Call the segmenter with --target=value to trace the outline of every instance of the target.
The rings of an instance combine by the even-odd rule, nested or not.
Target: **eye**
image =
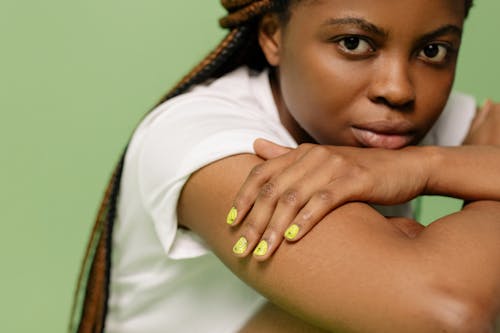
[[[420,57],[426,61],[434,63],[443,63],[447,58],[449,52],[449,48],[445,45],[439,44],[433,43],[435,44],[429,44],[427,45],[420,51],[419,56]]]
[[[355,55],[366,55],[371,53],[374,51],[371,45],[367,41],[360,37],[354,36],[348,36],[350,37],[345,37],[337,41],[339,46],[340,46],[341,50],[347,53]]]

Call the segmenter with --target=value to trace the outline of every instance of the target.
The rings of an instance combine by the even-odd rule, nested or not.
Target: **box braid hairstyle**
[[[258,44],[258,24],[261,17],[268,13],[277,13],[284,24],[289,20],[292,6],[302,1],[311,2],[315,0],[221,0],[222,4],[229,14],[219,20],[220,26],[229,30],[228,34],[213,51],[209,54],[174,86],[159,102],[158,105],[170,99],[186,92],[195,85],[200,84],[214,78],[218,78],[240,66],[245,65],[255,70],[261,70],[269,66]],[[111,260],[112,232],[116,214],[121,176],[123,168],[125,152],[124,152],[112,175],[107,187],[90,236],[79,276],[74,298],[69,327],[69,332],[88,333],[103,332],[107,310],[109,291]],[[472,5],[473,0],[465,0],[466,17]]]

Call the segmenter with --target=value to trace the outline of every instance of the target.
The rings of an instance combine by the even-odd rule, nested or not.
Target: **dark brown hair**
[[[183,78],[161,99],[160,103],[185,92],[193,86],[209,79],[219,77],[242,65],[246,65],[257,70],[262,69],[268,65],[263,55],[257,40],[257,32],[259,19],[265,14],[272,12],[278,13],[285,24],[288,20],[292,6],[300,2],[316,0],[221,0],[222,5],[227,9],[228,14],[220,20],[220,25],[230,30],[229,34],[223,39],[219,45]],[[109,182],[92,230],[82,265],[75,294],[69,328],[70,332],[88,333],[103,332],[107,310],[109,290],[111,261],[112,232],[116,214],[120,183],[124,160],[124,152]],[[473,0],[465,0],[466,17],[471,7]]]
[[[217,78],[242,65],[246,65],[253,69],[260,70],[268,65],[258,44],[257,37],[258,20],[267,13],[272,12],[279,14],[283,22],[288,22],[292,6],[302,2],[315,0],[221,0],[222,4],[229,13],[219,21],[221,27],[231,30],[230,32],[217,47],[185,76],[160,100],[159,104],[186,91],[192,86],[203,82],[210,78]],[[467,17],[473,4],[473,0],[465,0],[465,17]]]

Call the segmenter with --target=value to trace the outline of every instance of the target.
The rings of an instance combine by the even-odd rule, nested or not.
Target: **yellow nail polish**
[[[248,246],[248,242],[246,238],[245,237],[241,237],[236,243],[233,247],[233,253],[238,254],[243,254],[246,250]]]
[[[263,240],[258,244],[258,245],[254,251],[254,255],[259,256],[263,256],[267,253],[268,249],[268,245],[267,241]]]
[[[295,224],[293,224],[286,230],[284,235],[286,239],[290,240],[294,240],[297,236],[300,230],[300,228]]]
[[[232,207],[227,216],[226,222],[228,223],[226,224],[232,225],[235,221],[237,217],[238,213],[236,208],[234,207]]]

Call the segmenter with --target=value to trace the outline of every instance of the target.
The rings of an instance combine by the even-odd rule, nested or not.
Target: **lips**
[[[362,146],[375,148],[398,149],[408,145],[415,139],[415,134],[414,125],[407,121],[379,121],[357,125],[351,127],[353,135]]]

